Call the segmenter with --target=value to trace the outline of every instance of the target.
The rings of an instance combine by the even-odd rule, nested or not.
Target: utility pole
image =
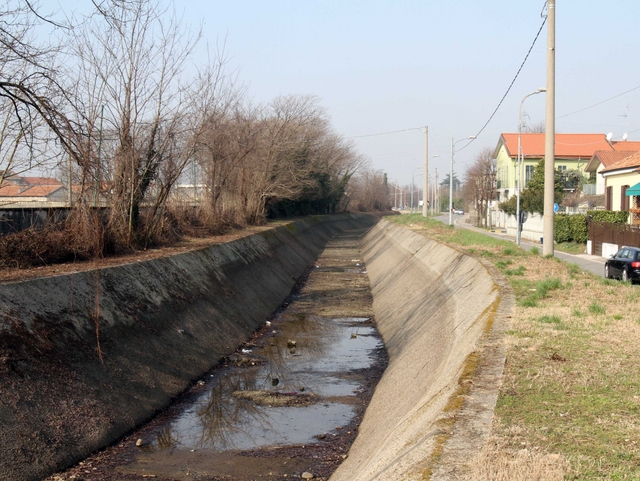
[[[424,148],[424,166],[423,175],[424,173],[423,182],[423,204],[422,213],[423,217],[428,217],[428,208],[427,206],[429,197],[428,182],[428,178],[429,173],[428,166],[428,125],[423,128],[425,129]]]
[[[439,214],[439,211],[434,210],[437,203],[438,209],[440,209],[440,205],[438,190],[439,190],[438,177],[438,172],[436,167],[435,171],[434,192],[434,199],[432,212],[435,214]]]
[[[554,195],[555,173],[555,34],[556,0],[548,0],[547,7],[547,20],[548,32],[546,106],[545,154],[544,189],[543,254],[544,255],[554,255]]]

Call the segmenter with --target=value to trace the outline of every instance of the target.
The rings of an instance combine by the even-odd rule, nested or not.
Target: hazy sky
[[[423,125],[429,127],[429,153],[440,157],[430,160],[431,172],[437,167],[441,179],[449,170],[451,139],[458,140],[477,133],[492,114],[516,74],[543,21],[541,15],[545,2],[538,0],[324,0],[199,0],[176,3],[185,10],[189,22],[204,21],[205,40],[212,44],[225,41],[231,67],[237,69],[239,81],[247,85],[249,96],[258,104],[286,94],[315,94],[328,111],[337,133],[352,138],[358,150],[370,160],[372,166],[388,173],[389,179],[409,184],[413,170],[423,164],[424,149]],[[640,86],[640,0],[557,0],[556,61],[556,128],[558,132],[612,132],[616,140],[626,131],[630,140],[640,138],[640,88],[581,113],[570,114]],[[545,86],[547,29],[546,24],[529,58],[507,98],[488,127],[470,146],[456,153],[456,171],[459,177],[481,149],[496,146],[500,132],[517,131],[519,103],[525,95]],[[544,120],[545,94],[529,97],[525,103],[525,121],[533,125]],[[399,133],[369,137],[361,136],[405,129],[417,129]],[[81,2],[58,0],[65,10]]]

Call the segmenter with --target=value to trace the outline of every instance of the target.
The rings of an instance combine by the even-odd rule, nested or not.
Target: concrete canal
[[[360,251],[360,242],[364,229],[358,229],[333,238],[282,307],[233,354],[224,359],[222,365],[203,376],[183,399],[145,427],[131,434],[115,446],[60,475],[65,479],[87,477],[100,480],[139,479],[144,476],[160,480],[229,479],[241,481],[258,479],[273,480],[299,478],[306,472],[319,479],[327,479],[343,458],[356,435],[365,408],[386,365],[386,355],[373,319],[369,282]]]
[[[370,216],[340,215],[301,220],[230,242],[175,256],[112,268],[0,285],[0,481],[51,479],[57,481],[156,480],[242,480],[329,479],[336,481],[458,479],[487,436],[504,362],[502,333],[513,302],[507,286],[491,266],[429,239]]]

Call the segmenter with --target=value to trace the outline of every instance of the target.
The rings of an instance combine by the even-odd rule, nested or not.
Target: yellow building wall
[[[611,175],[606,177],[606,187],[613,187],[612,188],[612,201],[611,210],[616,211],[621,211],[621,188],[626,185],[630,187],[640,182],[640,173],[629,172],[623,174]],[[605,189],[605,196],[606,194],[606,188]]]

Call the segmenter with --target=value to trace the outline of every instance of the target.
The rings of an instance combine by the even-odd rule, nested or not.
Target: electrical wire
[[[416,128],[411,128],[393,131],[383,132],[379,133],[371,134],[356,136],[344,137],[344,139],[352,139],[377,136],[392,134],[409,131],[417,130],[421,130],[424,128],[422,127],[414,127]]]
[[[547,16],[543,16],[544,19],[525,57],[518,70],[502,98],[498,104],[496,108],[489,118],[483,126],[474,137],[474,138],[457,150],[457,151],[461,151],[470,145],[485,129],[494,117],[512,88],[519,75],[528,59],[540,35],[547,20]]]
[[[559,119],[573,115],[584,111],[600,105],[609,101],[615,99],[635,90],[640,89],[640,85],[639,85],[619,94],[597,103],[592,105],[570,113],[557,117],[555,118]]]

